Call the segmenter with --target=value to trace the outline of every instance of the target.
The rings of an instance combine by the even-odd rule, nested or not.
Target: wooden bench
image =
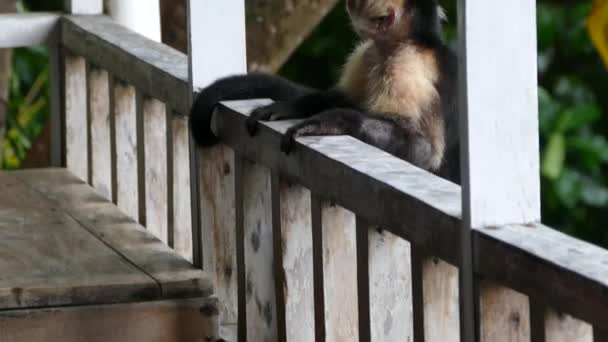
[[[0,172],[0,342],[23,341],[147,341],[213,341],[217,333],[218,302],[211,296],[213,290],[211,280],[203,271],[197,269],[98,194],[88,185],[64,169],[46,169],[33,171]]]

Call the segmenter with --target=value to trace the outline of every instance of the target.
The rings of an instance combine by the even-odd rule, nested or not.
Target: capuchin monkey
[[[354,29],[361,38],[361,42],[348,58],[338,84],[332,89],[320,91],[299,85],[279,77],[258,73],[229,77],[217,81],[201,91],[193,106],[190,120],[194,138],[200,145],[209,146],[219,142],[210,127],[214,107],[219,101],[258,98],[270,98],[277,102],[255,109],[245,123],[247,130],[252,137],[257,133],[258,122],[287,119],[304,119],[289,129],[282,138],[280,149],[287,154],[292,151],[297,137],[315,135],[350,135],[420,167],[455,182],[460,183],[457,97],[457,58],[440,37],[442,11],[436,0],[347,0],[347,8]]]

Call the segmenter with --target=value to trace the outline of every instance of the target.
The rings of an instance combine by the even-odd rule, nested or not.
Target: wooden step
[[[64,169],[42,169],[28,171],[0,172],[0,341],[50,341],[54,339],[29,339],[25,336],[35,336],[35,322],[45,321],[51,329],[82,321],[84,329],[100,329],[104,326],[120,326],[125,329],[131,320],[136,327],[141,317],[149,317],[153,322],[161,316],[171,320],[191,316],[183,312],[197,312],[196,317],[202,316],[194,307],[206,306],[205,312],[215,312],[211,278],[201,270],[196,268],[120,211],[117,207],[100,196],[89,186]],[[10,327],[30,327],[33,335],[23,335]],[[97,314],[101,320],[105,314],[107,323],[94,324]],[[168,321],[150,329],[155,330],[174,323]],[[157,341],[144,338],[140,341]],[[119,339],[104,339],[109,342]]]

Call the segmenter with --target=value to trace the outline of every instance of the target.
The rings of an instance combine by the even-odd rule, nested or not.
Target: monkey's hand
[[[253,136],[257,133],[259,126],[259,121],[273,121],[287,119],[292,119],[300,117],[304,115],[291,101],[284,101],[282,102],[275,102],[271,104],[257,108],[251,114],[246,120],[246,127],[249,134]]]

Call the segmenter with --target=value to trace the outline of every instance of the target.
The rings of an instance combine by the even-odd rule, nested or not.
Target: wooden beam
[[[48,43],[52,36],[59,21],[60,16],[55,13],[43,13],[38,13],[2,14],[0,14],[0,25],[2,32],[0,36],[0,48],[9,48],[26,47]]]

